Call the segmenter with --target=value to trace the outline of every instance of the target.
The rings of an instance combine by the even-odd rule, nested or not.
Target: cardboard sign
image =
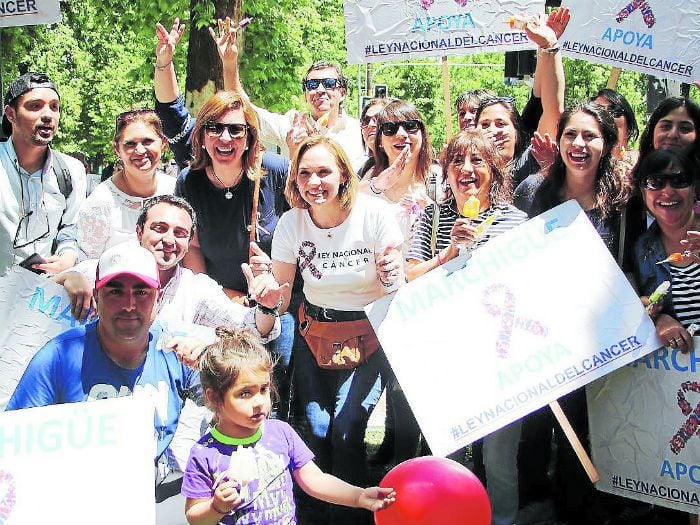
[[[367,307],[370,319],[432,451],[444,456],[518,419],[560,397],[659,347],[653,324],[644,311],[641,302],[578,203],[571,200],[507,232],[475,250],[467,260],[457,258],[399,289],[396,293]]]
[[[679,350],[664,347],[587,386],[592,456],[602,479],[595,487],[603,491],[695,514],[700,514],[700,386],[699,382],[700,356],[694,353],[682,354]],[[700,348],[700,338],[694,338],[695,349]]]
[[[59,0],[0,0],[0,28],[7,27],[33,25],[57,23],[61,21],[61,16]]]
[[[390,1],[374,0],[344,0],[347,51],[349,64],[415,58],[420,58],[536,48],[523,30],[510,28],[509,17],[526,13],[535,14],[543,12],[545,2],[541,0],[515,0],[504,2],[493,0],[394,0]]]
[[[129,523],[150,524],[155,522],[154,477],[153,454],[155,447],[152,404],[132,397],[125,397],[92,402],[57,405],[0,413],[0,522],[4,525],[38,525],[46,523],[77,524],[97,523],[111,525]]]
[[[571,6],[571,19],[561,41],[562,53],[566,56],[603,64],[688,83],[700,78],[700,52],[698,30],[700,23],[700,11],[696,0],[592,0],[585,2],[566,0],[561,4]]]

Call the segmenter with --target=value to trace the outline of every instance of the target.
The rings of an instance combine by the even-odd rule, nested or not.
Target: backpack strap
[[[60,192],[61,192],[66,200],[72,192],[72,181],[70,172],[64,160],[61,158],[62,154],[57,151],[52,149],[53,160],[52,167],[57,180]]]

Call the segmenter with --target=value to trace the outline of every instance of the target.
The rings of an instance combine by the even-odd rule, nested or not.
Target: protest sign
[[[44,344],[57,335],[69,329],[81,325],[71,315],[70,300],[63,286],[15,265],[9,273],[0,279],[0,319],[4,320],[0,333],[0,403],[0,411],[6,406],[18,382],[32,357]],[[163,330],[158,346],[162,348],[165,341],[171,337],[185,335],[197,337],[207,343],[214,341],[214,332],[211,328],[173,320],[160,320]]]
[[[127,523],[151,524],[155,522],[154,475],[153,456],[155,445],[153,405],[146,400],[125,397],[92,402],[55,405],[0,413],[0,523],[7,525],[37,525],[45,523],[117,525]]]
[[[397,292],[367,307],[370,319],[432,451],[444,456],[510,423],[601,376],[659,347],[652,322],[646,315],[640,301],[581,208],[571,200],[489,241],[471,254],[463,268],[456,259],[401,287]]]
[[[346,42],[349,64],[380,61],[458,55],[507,50],[536,49],[523,30],[509,27],[509,17],[529,13],[536,14],[544,11],[544,0],[513,0],[506,2],[491,0],[476,2],[465,0],[396,0],[389,2],[378,0],[344,0]]]
[[[562,3],[571,7],[571,18],[567,28],[561,39],[562,53],[566,56],[585,60],[687,83],[700,78],[700,40],[698,32],[700,17],[697,0],[591,0],[587,2],[575,2],[569,0]]]
[[[61,16],[59,0],[0,0],[0,28],[7,27],[44,24],[56,23],[61,21]]]
[[[695,514],[700,513],[700,405],[700,384],[697,379],[700,368],[700,356],[694,353],[682,354],[678,349],[664,347],[587,386],[592,456],[602,478],[596,486],[603,491]],[[694,338],[694,347],[700,348],[700,338]]]

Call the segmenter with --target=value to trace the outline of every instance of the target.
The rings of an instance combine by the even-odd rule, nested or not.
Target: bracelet
[[[157,61],[154,65],[154,66],[156,70],[163,70],[167,68],[171,63],[172,65],[172,58],[170,61],[163,65],[158,66]]]
[[[376,187],[374,184],[374,178],[371,178],[369,181],[369,187],[370,189],[373,193],[378,195],[383,193],[383,191],[376,188]]]
[[[270,308],[266,307],[259,303],[257,303],[256,308],[263,314],[272,317],[279,317],[279,308],[283,305],[283,300],[281,297],[280,300],[274,308]]]
[[[387,288],[393,287],[395,284],[395,282],[385,282],[380,279],[379,280],[382,285],[383,286]]]
[[[223,515],[227,515],[231,512],[230,511],[226,511],[226,512],[221,511],[216,507],[214,503],[214,499],[212,498],[210,505],[211,508],[217,513]]]
[[[549,48],[540,48],[540,50],[544,53],[552,54],[556,54],[560,49],[559,45],[558,43],[553,46]]]

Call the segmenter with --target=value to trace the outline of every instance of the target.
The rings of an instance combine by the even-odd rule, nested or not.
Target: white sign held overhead
[[[7,27],[46,24],[56,23],[62,21],[59,0],[0,0],[0,28]]]
[[[399,289],[396,293],[367,306],[368,315],[433,453],[444,456],[514,421],[568,393],[660,347],[655,330],[640,301],[581,208],[571,200],[503,234],[473,252],[465,265],[448,263]]]
[[[571,7],[571,18],[567,28],[561,39],[562,53],[566,56],[603,64],[682,82],[689,83],[700,78],[700,11],[697,0],[591,0],[586,2],[566,0],[562,4]]]
[[[674,348],[660,348],[654,352],[587,386],[590,428],[591,450],[602,480],[596,485],[599,490],[695,514],[700,514],[700,384],[697,379],[700,368],[700,356],[694,353],[684,354]],[[693,345],[696,349],[700,348],[700,338],[695,337]]]
[[[544,11],[544,0],[512,0],[507,2],[491,0],[344,0],[344,6],[348,63],[352,64],[370,62],[470,54],[485,52],[528,49],[536,49],[523,30],[509,27],[510,18],[524,13],[536,14]]]

